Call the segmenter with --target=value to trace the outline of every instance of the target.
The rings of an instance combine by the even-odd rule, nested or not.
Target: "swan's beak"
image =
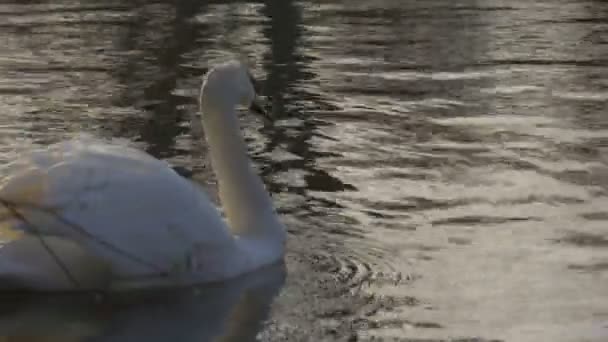
[[[265,119],[266,120],[271,120],[271,116],[270,115],[265,109],[265,102],[261,98],[256,96],[256,97],[252,102],[249,109],[252,113],[259,115]]]
[[[272,117],[271,117],[270,113],[265,110],[266,105],[266,101],[264,101],[258,96],[256,95],[251,103],[249,110],[253,113],[258,115],[262,117],[266,121],[272,121]],[[249,79],[254,89],[255,94],[258,94],[260,90],[258,84],[256,80],[250,72],[248,72]]]

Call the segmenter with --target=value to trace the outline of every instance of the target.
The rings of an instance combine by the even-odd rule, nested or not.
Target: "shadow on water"
[[[121,134],[132,135],[127,133],[137,127],[137,138],[147,144],[147,152],[157,157],[167,157],[180,153],[175,147],[175,137],[187,133],[190,114],[186,111],[191,109],[183,105],[194,103],[195,99],[177,93],[178,83],[181,78],[190,75],[191,70],[184,66],[186,61],[184,55],[197,46],[196,42],[202,32],[192,19],[196,15],[204,11],[205,3],[200,1],[168,1],[151,3],[133,3],[134,18],[124,34],[117,42],[120,50],[128,53],[123,63],[118,65],[113,72],[125,91],[116,102],[134,105],[145,112],[145,117],[127,118],[122,124]],[[133,123],[133,119],[142,121]]]
[[[306,197],[299,204],[300,209],[312,211],[311,203],[314,199],[306,194],[310,191],[335,192],[355,190],[353,186],[345,183],[316,165],[317,159],[335,154],[316,151],[310,141],[317,133],[317,126],[330,124],[313,118],[309,111],[325,105],[320,96],[299,89],[298,84],[313,80],[314,75],[306,66],[308,57],[296,49],[304,43],[301,5],[291,1],[266,1],[260,14],[270,19],[262,31],[270,43],[270,48],[264,59],[264,68],[268,75],[264,85],[265,93],[270,99],[273,115],[275,119],[284,121],[284,125],[280,123],[264,128],[262,132],[268,140],[261,153],[270,154],[274,151],[282,151],[295,157],[284,160],[258,157],[264,166],[262,173],[272,193],[286,192]],[[303,185],[299,186],[282,184],[275,181],[286,171],[297,173],[302,172]],[[297,101],[306,100],[310,105],[303,105]]]
[[[0,341],[19,341],[23,339],[29,341],[76,341],[80,340],[113,341],[255,341],[270,313],[271,304],[284,284],[286,274],[284,265],[279,264],[224,282],[173,290],[159,290],[107,295],[103,297],[81,294],[69,294],[52,296],[34,295],[11,296],[1,295],[2,305],[0,312]]]

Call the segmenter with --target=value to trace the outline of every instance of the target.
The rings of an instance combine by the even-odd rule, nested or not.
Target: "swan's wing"
[[[215,207],[198,187],[174,172],[166,163],[134,149],[96,142],[75,140],[54,145],[45,150],[33,152],[9,166],[10,175],[0,183],[0,201],[4,201],[5,206],[0,205],[0,221],[4,217],[5,225],[34,234],[54,236],[77,241],[95,254],[107,260],[118,274],[129,275],[154,273],[171,271],[176,266],[182,267],[192,247],[219,246],[229,243],[233,240]]]

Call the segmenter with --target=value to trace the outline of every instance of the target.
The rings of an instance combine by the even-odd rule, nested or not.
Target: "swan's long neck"
[[[201,98],[201,105],[205,135],[209,146],[213,168],[219,182],[219,192],[222,205],[232,232],[239,236],[265,239],[270,238],[284,239],[284,230],[276,215],[271,199],[258,175],[253,170],[241,132],[234,104],[224,101],[219,97],[207,93],[204,86]]]

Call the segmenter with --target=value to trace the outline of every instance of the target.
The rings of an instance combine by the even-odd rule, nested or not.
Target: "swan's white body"
[[[0,250],[0,282],[7,279],[31,287],[48,290],[68,290],[80,287],[101,287],[117,289],[162,284],[178,284],[215,281],[230,278],[276,261],[283,257],[285,233],[261,181],[251,168],[236,116],[236,106],[249,104],[255,96],[246,68],[239,63],[232,62],[215,67],[207,76],[201,92],[203,122],[213,165],[219,182],[220,198],[226,215],[227,223],[199,187],[175,173],[168,164],[135,149],[87,140],[74,140],[53,145],[44,150],[32,152],[12,165],[10,175],[0,186],[0,200],[12,203],[7,209],[0,204],[0,226],[4,216],[4,227],[25,232],[24,236],[14,239]],[[55,257],[60,259],[65,267],[58,267]],[[102,282],[99,274],[107,275]],[[56,256],[49,254],[48,249],[53,250]]]

